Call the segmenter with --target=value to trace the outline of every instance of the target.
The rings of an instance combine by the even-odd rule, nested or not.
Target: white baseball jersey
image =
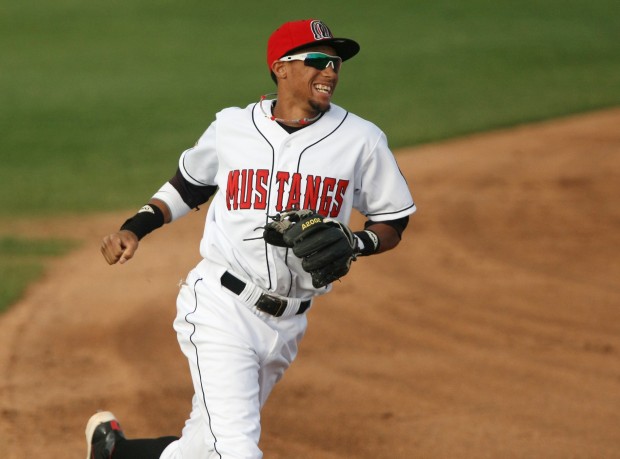
[[[292,207],[313,209],[326,216],[348,224],[353,207],[376,222],[406,217],[416,209],[407,185],[388,146],[384,133],[373,124],[333,104],[328,112],[315,123],[291,134],[263,114],[257,104],[252,104],[244,109],[232,108],[222,110],[195,146],[182,154],[179,165],[186,180],[196,185],[217,185],[218,190],[210,206],[200,250],[205,259],[225,266],[265,289],[283,296],[305,298],[325,292],[330,289],[314,289],[310,275],[304,272],[298,259],[285,249],[265,244],[261,228],[269,221],[267,217]],[[270,112],[271,101],[263,101],[265,111]]]
[[[307,325],[306,309],[286,307],[286,314],[276,317],[256,308],[257,295],[267,292],[288,298],[287,304],[298,305],[316,295],[327,292],[329,288],[316,289],[291,250],[266,244],[262,238],[263,228],[273,215],[292,207],[313,209],[326,216],[348,223],[353,207],[375,222],[402,219],[416,210],[406,183],[387,144],[385,136],[377,127],[335,105],[316,122],[290,134],[263,114],[257,103],[244,109],[232,108],[221,111],[194,147],[181,154],[179,167],[184,179],[195,186],[218,186],[208,211],[200,249],[203,260],[188,276],[177,298],[177,315],[174,325],[181,348],[188,359],[195,391],[191,413],[180,439],[171,443],[161,455],[161,459],[204,458],[242,458],[260,459],[260,411],[274,386],[295,358]],[[167,184],[154,196],[168,204],[174,220],[190,210],[172,185]],[[226,288],[222,280],[226,271],[243,280],[246,286],[239,295]],[[269,101],[263,101],[265,112],[270,113]]]

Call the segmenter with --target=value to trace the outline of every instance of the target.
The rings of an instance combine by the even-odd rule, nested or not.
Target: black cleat
[[[106,411],[96,413],[90,418],[86,427],[86,436],[88,452],[86,459],[111,459],[116,444],[119,439],[125,439],[124,433],[118,421],[115,417],[113,413]]]

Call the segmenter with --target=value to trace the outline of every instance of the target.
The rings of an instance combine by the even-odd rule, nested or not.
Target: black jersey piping
[[[415,203],[412,203],[411,205],[402,209],[396,211],[390,212],[366,214],[367,217],[385,215],[390,215],[399,213],[415,207]]]
[[[325,136],[314,143],[310,145],[305,148],[300,152],[296,172],[299,173],[300,166],[301,162],[301,158],[304,153],[310,148],[316,145],[330,136],[337,130],[339,129],[344,122],[348,116],[349,112],[347,110],[343,118],[339,124],[334,129],[334,130],[329,133]]]
[[[269,210],[271,193],[271,187],[274,174],[275,160],[275,150],[273,146],[259,128],[256,123],[254,113],[258,104],[254,105],[252,112],[252,121],[256,129],[262,137],[263,137],[270,147],[272,152],[272,163],[267,201],[267,208]],[[338,125],[330,132],[315,142],[307,146],[300,152],[296,172],[299,173],[300,164],[302,155],[310,148],[320,143],[339,129],[347,118],[349,113],[347,110],[344,116]],[[272,283],[270,270],[269,268],[267,243],[265,241],[265,257],[269,278],[270,290],[272,287]],[[292,286],[292,271],[289,267],[289,288],[287,293],[287,297],[291,294]],[[288,248],[284,259],[287,267],[288,267],[288,253],[289,249]],[[268,216],[266,216],[266,225],[268,222]]]
[[[267,210],[265,217],[265,225],[269,224],[269,212],[271,195],[272,185],[272,181],[274,177],[275,159],[275,150],[273,146],[269,141],[265,135],[261,132],[256,123],[254,113],[257,104],[256,103],[252,110],[251,115],[252,123],[257,131],[271,148],[272,160],[270,171],[266,206]],[[265,261],[268,274],[269,282],[268,290],[272,290],[273,286],[271,276],[271,272],[269,264],[269,251],[267,241],[264,242],[265,257]],[[290,284],[292,284],[292,274],[289,269],[290,280]],[[287,254],[288,256],[288,249]]]
[[[190,174],[185,166],[185,157],[184,155],[182,159],[183,169],[187,175],[189,177],[196,182],[204,186],[214,186],[214,185],[206,183],[203,182],[195,178]],[[184,150],[183,155],[187,152],[194,149],[195,148],[191,148],[185,151]]]

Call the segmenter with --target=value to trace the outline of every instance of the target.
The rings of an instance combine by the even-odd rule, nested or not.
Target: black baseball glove
[[[349,273],[351,262],[355,260],[357,255],[357,239],[347,226],[335,220],[325,218],[312,210],[289,210],[271,218],[274,220],[265,226],[263,236],[267,243],[278,246],[292,248],[294,254],[302,260],[302,266],[304,270],[311,274],[313,286],[317,288],[323,287]]]

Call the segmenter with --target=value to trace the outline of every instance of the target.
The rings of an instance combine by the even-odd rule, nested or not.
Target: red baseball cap
[[[359,44],[353,40],[345,38],[334,38],[332,33],[325,23],[316,19],[308,19],[285,23],[272,33],[268,41],[267,54],[267,63],[270,70],[273,63],[279,59],[294,52],[299,51],[304,48],[317,45],[326,45],[331,46],[335,49],[337,54],[344,61],[354,56],[359,52],[360,48]]]

